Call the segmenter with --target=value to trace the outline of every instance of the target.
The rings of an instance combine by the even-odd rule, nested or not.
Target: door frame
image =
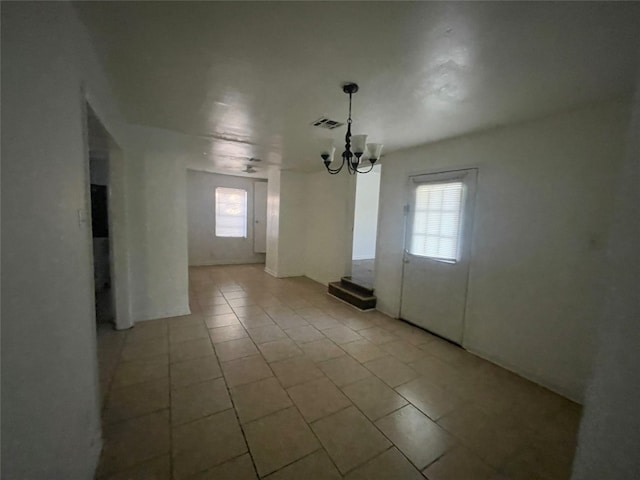
[[[109,267],[114,329],[119,330],[129,329],[134,326],[131,308],[131,297],[129,275],[129,258],[127,250],[126,195],[125,155],[123,149],[117,144],[92,104],[92,99],[83,85],[81,89],[82,117],[85,156],[84,167],[85,198],[84,213],[78,212],[80,223],[84,224],[90,253],[91,290],[93,310],[92,321],[95,325],[95,292],[91,205],[90,149],[88,120],[90,108],[93,112],[108,136],[108,167],[109,183],[107,187],[107,202],[109,237]],[[115,213],[113,189],[116,170],[120,170],[118,189],[123,197],[119,200],[123,203],[119,211]],[[119,222],[114,221],[114,214],[120,218]]]
[[[460,172],[467,172],[473,169],[475,177],[475,187],[469,198],[471,202],[473,213],[468,227],[469,231],[469,265],[465,280],[465,301],[463,310],[462,327],[462,335],[460,346],[464,346],[466,324],[468,304],[469,284],[471,272],[474,249],[475,229],[475,217],[477,194],[479,186],[480,170],[479,165],[473,165],[466,166],[461,166],[450,169],[443,168],[443,167],[432,169],[414,171],[406,173],[404,204],[404,216],[402,240],[402,253],[401,258],[402,264],[400,282],[400,296],[398,310],[398,318],[426,331],[429,331],[422,326],[416,325],[410,321],[402,318],[402,308],[404,291],[407,239],[409,226],[411,222],[410,213],[411,198],[413,191],[411,187],[412,183],[412,178],[417,177],[431,175],[442,175],[446,180],[446,176],[450,174],[455,178],[455,173]],[[439,337],[446,341],[456,344],[450,340],[440,336],[436,333],[430,331],[428,332]]]

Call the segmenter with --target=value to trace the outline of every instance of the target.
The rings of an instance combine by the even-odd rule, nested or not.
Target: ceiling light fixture
[[[352,101],[352,95],[360,89],[356,83],[345,83],[342,87],[343,92],[349,95],[349,111],[347,131],[345,137],[345,149],[342,154],[342,164],[337,168],[331,168],[330,165],[333,161],[335,150],[333,146],[321,154],[325,167],[330,174],[336,174],[340,172],[346,164],[349,174],[368,173],[372,171],[375,163],[380,157],[383,145],[378,143],[372,143],[366,144],[367,135],[355,135],[352,137],[351,131],[352,117],[351,119]],[[368,153],[368,159],[371,165],[367,170],[361,170],[359,169],[362,158],[365,153]]]

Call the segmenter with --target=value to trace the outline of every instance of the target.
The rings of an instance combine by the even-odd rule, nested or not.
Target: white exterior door
[[[266,239],[267,217],[267,182],[254,182],[254,253],[266,253]]]
[[[409,178],[410,200],[407,213],[401,307],[400,317],[458,344],[462,342],[469,267],[470,263],[474,200],[477,170],[469,169],[450,172],[413,176]]]

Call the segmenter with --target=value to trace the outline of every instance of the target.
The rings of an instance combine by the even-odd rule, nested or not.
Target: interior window
[[[220,187],[215,188],[215,233],[216,237],[247,237],[247,190],[239,189]]]
[[[419,256],[428,257],[444,261],[457,262],[459,258],[464,190],[464,186],[461,180],[441,183],[421,184],[415,190],[414,209],[409,253]]]

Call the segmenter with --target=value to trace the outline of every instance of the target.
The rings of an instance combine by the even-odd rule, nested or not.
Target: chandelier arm
[[[364,174],[368,173],[372,171],[374,167],[374,164],[372,163],[370,168],[367,170],[363,171],[356,169],[356,172],[360,174]]]
[[[328,164],[325,164],[325,167],[327,171],[331,174],[336,174],[340,172],[344,166],[345,161],[343,157],[342,163],[338,168],[334,169],[330,168]]]

